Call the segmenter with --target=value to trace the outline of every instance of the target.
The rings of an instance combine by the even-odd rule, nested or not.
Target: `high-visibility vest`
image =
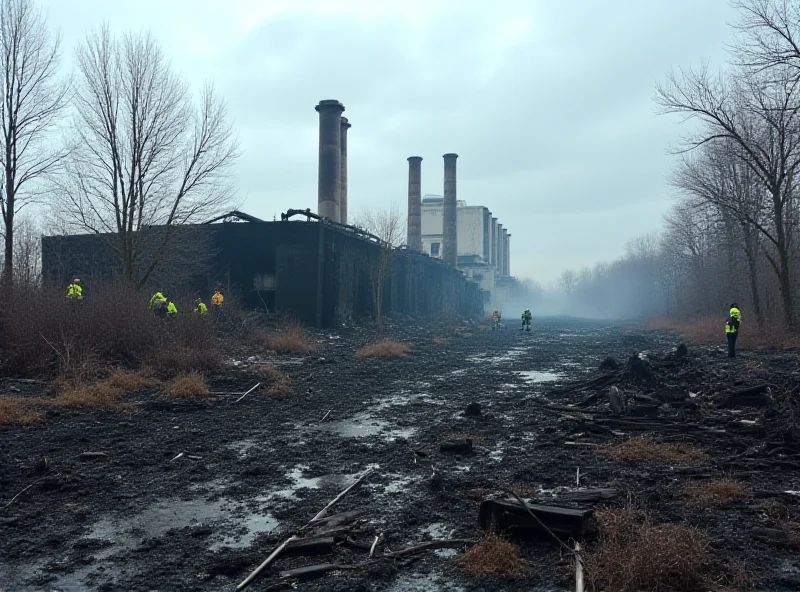
[[[68,286],[67,293],[67,298],[78,300],[82,300],[82,286],[73,283]]]
[[[725,325],[726,334],[733,334],[738,332],[738,329],[741,322],[741,313],[738,308],[731,308],[729,312],[729,318]]]

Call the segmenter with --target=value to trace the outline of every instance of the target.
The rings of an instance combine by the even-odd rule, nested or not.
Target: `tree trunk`
[[[745,240],[744,241],[745,253],[747,258],[753,310],[758,325],[761,326],[764,322],[764,318],[759,290],[758,281],[757,253],[758,248],[753,235],[753,230],[743,223],[742,228]]]
[[[13,285],[13,263],[14,227],[15,202],[14,193],[14,179],[13,170],[10,170],[10,162],[7,161],[5,175],[6,179],[5,188],[5,207],[6,205],[5,218],[4,265],[0,284],[5,290]]]

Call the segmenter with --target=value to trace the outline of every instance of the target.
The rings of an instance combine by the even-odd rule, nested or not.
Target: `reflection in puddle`
[[[533,383],[554,382],[562,378],[561,374],[555,372],[545,371],[516,371],[515,374],[519,375],[524,381]]]
[[[202,499],[186,500],[162,500],[131,517],[121,518],[103,518],[94,523],[86,538],[110,541],[114,544],[94,554],[96,560],[103,560],[119,552],[132,549],[144,540],[163,536],[172,529],[213,525],[220,526],[214,530],[236,531],[238,535],[225,535],[221,540],[210,544],[212,551],[224,547],[245,547],[251,544],[258,534],[274,531],[279,525],[278,521],[268,513],[243,512],[240,507],[233,507],[226,501],[208,502]]]
[[[327,422],[318,426],[314,426],[312,429],[336,434],[340,436],[357,438],[380,435],[388,442],[403,438],[408,439],[416,432],[415,428],[405,428],[391,427],[388,421],[376,419],[365,413],[361,413],[355,415],[352,419]]]
[[[323,487],[330,486],[334,488],[343,488],[348,486],[354,482],[358,475],[338,475],[332,474],[311,478],[304,477],[302,474],[310,468],[306,465],[297,465],[286,473],[286,477],[292,480],[292,484],[288,487],[275,490],[266,495],[257,497],[256,500],[262,502],[271,501],[278,498],[297,500],[296,491],[303,489],[319,489]]]

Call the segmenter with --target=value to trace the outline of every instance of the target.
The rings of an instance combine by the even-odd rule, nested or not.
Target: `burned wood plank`
[[[612,499],[618,495],[618,491],[613,488],[598,488],[596,489],[591,489],[571,491],[559,495],[558,498],[578,502],[594,502]]]
[[[351,523],[364,514],[364,510],[354,510],[337,514],[323,518],[314,523],[313,527],[326,527],[330,528],[345,525]]]
[[[593,511],[567,508],[526,503],[526,507],[554,534],[565,537],[570,537],[580,540],[587,528],[588,519],[592,516]],[[510,500],[490,500],[482,501],[479,512],[479,524],[485,530],[490,530],[494,525],[503,530],[511,528],[530,529],[544,531],[541,527],[525,510],[518,502]]]
[[[748,407],[762,407],[771,405],[772,398],[769,384],[761,384],[755,386],[731,392],[726,395],[717,398],[716,403],[721,408]]]
[[[283,552],[284,555],[307,556],[319,555],[332,553],[334,544],[334,537],[330,536],[326,537],[322,537],[303,539],[296,539],[287,545]]]
[[[440,443],[440,452],[447,453],[467,455],[473,453],[473,442],[469,439],[464,439],[460,440],[451,440]]]
[[[288,579],[305,581],[318,578],[330,572],[342,569],[342,566],[334,564],[318,564],[280,572],[280,579]]]

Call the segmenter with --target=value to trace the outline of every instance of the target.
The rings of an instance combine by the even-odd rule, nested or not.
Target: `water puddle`
[[[432,574],[430,575],[402,575],[397,578],[394,583],[388,590],[388,592],[466,592],[465,588],[445,579],[441,574]]]
[[[292,481],[291,485],[287,487],[275,490],[264,496],[260,496],[256,498],[257,501],[264,502],[272,501],[277,498],[289,500],[297,500],[296,492],[302,489],[318,489],[329,486],[332,488],[342,489],[353,483],[358,475],[331,474],[310,478],[303,476],[304,472],[309,470],[308,465],[297,465],[286,473],[286,477]]]
[[[534,370],[530,371],[517,371],[514,373],[521,377],[524,381],[532,383],[554,382],[560,379],[563,375],[559,373],[548,371],[537,371]]]
[[[210,549],[215,550],[222,547],[247,547],[258,534],[271,532],[278,528],[279,522],[268,513],[252,513],[223,500],[211,502],[202,499],[184,500],[176,499],[158,502],[132,517],[120,518],[102,518],[93,524],[90,532],[85,538],[109,541],[113,544],[94,555],[96,559],[101,560],[119,552],[132,549],[146,539],[159,538],[172,529],[215,525],[214,530],[235,531],[236,535],[223,535],[222,539],[211,544]]]
[[[329,421],[314,427],[311,429],[335,434],[343,437],[358,438],[380,435],[388,442],[392,442],[398,439],[408,439],[416,432],[416,428],[401,428],[393,426],[387,421],[377,419],[366,413],[358,413],[352,419],[333,421]]]

